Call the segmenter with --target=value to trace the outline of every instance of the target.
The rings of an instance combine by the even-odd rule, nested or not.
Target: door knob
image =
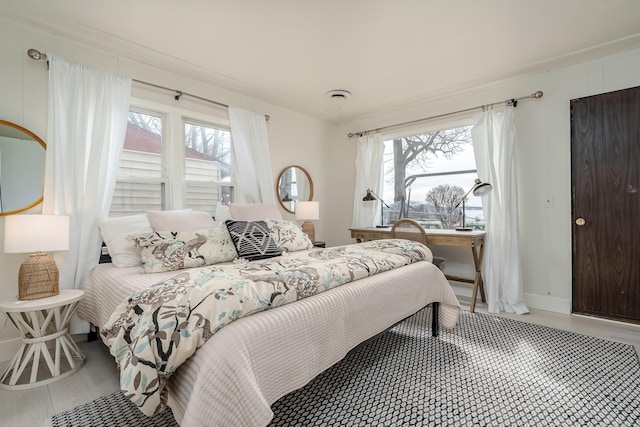
[[[585,225],[586,222],[584,218],[577,218],[575,221],[576,225],[581,226]]]

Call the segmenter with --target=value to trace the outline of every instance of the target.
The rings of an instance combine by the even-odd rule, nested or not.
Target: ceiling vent
[[[351,95],[352,94],[348,91],[344,90],[332,90],[328,92],[327,91],[326,96],[331,99],[340,101],[348,99]]]

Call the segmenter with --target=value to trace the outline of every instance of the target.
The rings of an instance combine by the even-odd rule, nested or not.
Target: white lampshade
[[[49,297],[59,294],[59,271],[53,258],[46,252],[68,250],[69,246],[69,217],[54,215],[14,215],[5,217],[4,253],[30,253],[31,255],[21,264],[18,279],[18,300],[30,300]]]
[[[296,219],[301,220],[319,220],[319,201],[302,201],[295,204],[295,213]]]
[[[56,215],[11,215],[5,217],[4,250],[5,253],[30,253],[69,250],[69,217]]]

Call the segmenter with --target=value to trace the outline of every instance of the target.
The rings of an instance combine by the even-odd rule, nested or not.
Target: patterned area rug
[[[456,329],[442,331],[438,338],[430,335],[430,307],[352,350],[347,357],[302,388],[282,398],[272,406],[275,415],[269,427],[349,426],[639,426],[640,420],[640,362],[633,346],[483,314],[462,312]],[[177,426],[170,411],[150,419],[143,416],[119,392],[53,417],[52,426]]]
[[[156,427],[179,427],[170,409],[167,409],[160,413],[152,417],[148,417],[138,410],[134,404],[120,392],[115,392],[110,395],[99,398],[93,401],[75,408],[71,410],[60,413],[51,418],[51,427]]]
[[[610,426],[640,426],[640,361],[632,346],[483,314],[463,312],[455,329],[442,331],[439,337],[432,337],[429,330],[430,310],[425,309],[383,334],[354,350],[343,360],[313,380],[303,388],[284,397],[271,406],[275,414],[270,427],[299,426]]]

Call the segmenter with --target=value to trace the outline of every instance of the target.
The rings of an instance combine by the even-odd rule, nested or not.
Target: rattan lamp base
[[[48,254],[39,252],[30,256],[20,267],[18,281],[19,289],[18,300],[30,300],[43,298],[53,296],[59,294],[59,272],[54,259]]]
[[[315,242],[315,229],[314,225],[311,221],[307,220],[303,222],[302,227],[303,232],[308,235],[309,239],[313,242]]]

